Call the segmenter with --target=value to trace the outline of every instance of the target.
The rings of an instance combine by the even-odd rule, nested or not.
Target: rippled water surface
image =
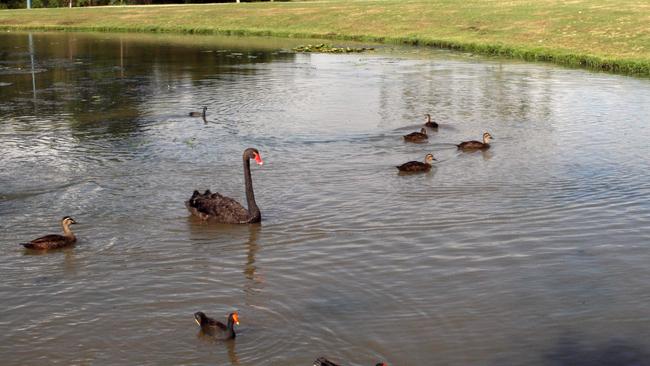
[[[7,33],[0,35],[0,305],[0,357],[3,365],[51,364],[76,365],[309,365],[321,354],[347,365],[373,365],[380,359],[394,365],[650,365],[650,142],[650,80],[527,64],[422,49],[381,46],[373,53],[337,55],[291,53],[300,40],[251,39],[177,36]],[[249,145],[259,149],[266,163],[252,172],[263,221],[258,225],[205,224],[190,217],[183,204],[195,189],[209,189],[245,202],[241,154]],[[59,230],[58,222],[65,214],[76,218],[77,247],[46,253],[29,252],[17,244]],[[237,309],[241,320],[236,341],[222,342],[200,335],[191,314],[201,310],[224,321],[228,313]],[[439,159],[430,174],[399,176],[394,165],[423,158],[430,151]],[[425,144],[405,144],[400,136],[420,128],[426,112],[442,125]],[[480,137],[487,130],[495,137],[490,151],[459,153],[453,144]],[[207,122],[186,115],[208,105]]]

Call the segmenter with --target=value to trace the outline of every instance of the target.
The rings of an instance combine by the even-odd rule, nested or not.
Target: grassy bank
[[[629,74],[650,75],[650,3],[644,0],[401,0],[325,0],[289,2],[193,5],[5,10],[0,11],[0,29],[34,29],[200,33],[251,35],[269,35],[285,37],[310,37],[418,44],[528,60],[536,60]]]

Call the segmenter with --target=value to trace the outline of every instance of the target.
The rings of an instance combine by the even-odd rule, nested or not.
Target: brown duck
[[[205,105],[203,108],[202,106],[202,112],[198,112],[194,111],[195,112],[190,112],[189,115],[191,117],[203,117],[205,120],[207,108]]]
[[[249,148],[244,151],[243,156],[244,176],[246,196],[248,205],[248,210],[233,199],[207,190],[202,195],[196,190],[189,200],[185,202],[187,208],[192,215],[199,217],[204,220],[213,220],[220,223],[243,224],[261,222],[261,213],[255,201],[250,168],[250,159],[254,159],[259,166],[263,164],[261,156],[258,150],[253,148]]]
[[[408,142],[422,142],[428,139],[428,136],[425,128],[422,128],[420,132],[413,132],[409,134],[403,136],[404,140]]]
[[[202,312],[196,312],[194,315],[195,320],[200,327],[203,333],[223,339],[233,339],[237,336],[234,330],[234,325],[239,325],[239,321],[238,314],[235,312],[229,314],[227,325],[207,316]]]
[[[424,162],[414,161],[410,161],[399,166],[396,166],[400,172],[426,172],[431,170],[433,161],[436,160],[432,154],[427,154],[425,157]]]
[[[319,357],[319,358],[315,360],[313,366],[338,366],[340,365],[333,362],[328,360],[324,357]],[[381,363],[377,363],[376,366],[387,366],[387,364],[386,363],[380,362]]]
[[[438,123],[435,123],[437,122],[431,120],[431,115],[429,114],[425,114],[426,119],[425,126],[431,128],[438,128]]]
[[[487,132],[486,131],[483,135],[483,142],[477,141],[476,140],[461,142],[460,144],[456,145],[458,149],[467,150],[475,150],[482,149],[480,150],[488,149],[490,146],[489,141],[494,138]]]
[[[35,239],[28,243],[21,243],[25,248],[32,249],[43,250],[63,248],[74,245],[76,242],[76,238],[69,225],[76,224],[75,220],[68,216],[64,216],[61,221],[61,225],[64,233],[63,235],[54,234],[48,235]]]

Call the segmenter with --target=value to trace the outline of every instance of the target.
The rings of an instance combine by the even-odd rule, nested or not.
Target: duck
[[[319,357],[314,361],[313,366],[338,366],[340,365],[335,363],[331,361],[330,361],[324,357]],[[376,363],[376,365],[374,366],[389,366],[385,363],[381,362],[380,363]]]
[[[61,219],[61,224],[64,233],[63,235],[53,234],[44,236],[33,240],[27,243],[21,243],[25,248],[32,249],[43,250],[63,248],[74,245],[76,242],[76,238],[70,227],[70,225],[78,223],[74,219],[69,216],[66,216]]]
[[[404,140],[408,142],[422,142],[428,139],[428,137],[427,132],[425,128],[421,128],[420,132],[413,132],[409,134],[403,136]]]
[[[429,114],[425,114],[425,116],[427,119],[425,123],[425,126],[431,128],[437,128],[440,126],[436,122],[431,120],[431,115]]]
[[[234,339],[236,336],[234,325],[239,325],[239,318],[237,312],[230,313],[226,325],[214,319],[209,317],[203,312],[199,311],[194,314],[194,319],[201,328],[201,331],[206,334],[217,337],[224,340],[230,339]]]
[[[189,113],[189,116],[192,117],[201,117],[205,118],[206,116],[207,107],[205,106],[203,107],[202,108],[202,112],[198,112],[194,111]]]
[[[432,169],[432,161],[436,160],[433,155],[429,153],[425,157],[424,162],[414,161],[410,161],[399,166],[396,166],[400,172],[426,172]]]
[[[477,141],[476,140],[461,142],[460,144],[456,145],[458,149],[467,150],[488,149],[490,146],[489,141],[494,138],[487,132],[486,131],[483,135],[483,142]]]
[[[233,199],[207,190],[202,194],[195,190],[189,200],[184,203],[191,214],[204,220],[212,220],[220,223],[237,224],[242,224],[259,223],[261,220],[261,212],[255,201],[250,168],[250,160],[253,159],[259,166],[263,165],[263,161],[258,150],[254,148],[247,148],[243,153],[243,162],[245,187],[248,209],[245,208],[239,203]]]

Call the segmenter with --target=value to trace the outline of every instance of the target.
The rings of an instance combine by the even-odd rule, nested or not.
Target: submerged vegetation
[[[450,0],[325,0],[321,1],[307,1],[161,6],[131,6],[14,10],[0,10],[0,29],[169,32],[211,34],[303,37],[397,43],[430,46],[535,61],[545,61],[565,65],[629,74],[650,75],[650,3],[640,0],[577,0],[569,2],[558,0],[541,1],[531,0],[505,1],[468,0],[461,2]]]
[[[334,47],[330,44],[321,43],[316,45],[302,45],[291,49],[296,52],[313,53],[311,52],[324,53],[358,53],[367,51],[375,49],[363,47],[359,48],[353,47]]]

